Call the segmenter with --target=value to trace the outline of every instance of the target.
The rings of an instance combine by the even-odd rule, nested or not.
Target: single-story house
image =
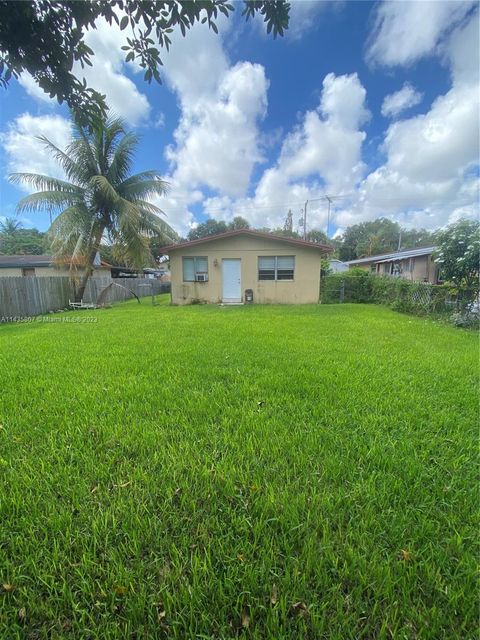
[[[0,277],[28,277],[35,276],[39,277],[46,276],[69,276],[70,264],[66,261],[62,264],[55,261],[53,255],[0,255]],[[93,277],[109,277],[111,266],[97,258],[93,274]],[[76,272],[78,276],[83,272],[80,266]]]
[[[171,292],[172,303],[181,305],[199,302],[214,303],[291,303],[319,303],[321,258],[334,250],[329,246],[247,229],[241,229],[210,236],[188,242],[171,245],[162,249],[162,254],[170,256]]]
[[[433,257],[436,247],[424,247],[420,248],[400,251],[353,260],[346,262],[349,268],[360,268],[379,275],[387,275],[399,277],[410,280],[428,282],[435,284],[439,282],[439,265],[435,263]]]

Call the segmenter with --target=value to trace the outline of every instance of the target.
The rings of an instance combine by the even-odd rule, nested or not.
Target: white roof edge
[[[435,245],[431,247],[424,247],[416,249],[411,249],[402,251],[379,255],[348,261],[345,263],[348,265],[353,265],[371,262],[375,263],[380,262],[384,262],[397,259],[426,255],[433,253],[436,249]]]

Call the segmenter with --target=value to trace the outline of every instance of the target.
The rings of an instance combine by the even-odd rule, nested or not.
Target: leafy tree
[[[385,218],[379,218],[373,221],[365,222],[348,227],[342,236],[339,248],[339,256],[341,260],[350,260],[390,252],[409,249],[434,244],[435,234],[423,229],[417,230],[413,229],[409,230],[403,228],[397,223]]]
[[[401,243],[401,249],[412,249],[418,247],[426,247],[435,244],[435,233],[430,232],[423,228],[418,230],[414,229],[407,230],[402,228]]]
[[[283,228],[276,228],[272,230],[268,229],[267,228],[267,232],[269,232],[273,234],[274,235],[284,237],[290,237],[296,239],[302,239],[303,236],[302,236],[297,232],[296,231]]]
[[[171,43],[170,36],[173,30],[180,29],[183,36],[197,22],[205,23],[217,34],[216,22],[220,15],[229,17],[235,8],[228,0],[159,0],[148,2],[141,0],[91,0],[87,2],[75,0],[1,0],[0,5],[0,85],[7,86],[12,77],[17,78],[27,71],[42,89],[61,103],[65,101],[84,123],[92,116],[105,116],[107,107],[103,96],[87,86],[85,79],[78,78],[73,71],[74,63],[91,66],[94,53],[85,43],[85,32],[95,28],[98,20],[105,19],[111,26],[114,22],[123,30],[130,26],[131,34],[123,48],[126,61],[136,61],[144,71],[144,79],[149,83],[154,79],[160,83],[159,68],[162,64],[160,49],[169,49]],[[242,14],[247,20],[257,13],[263,17],[268,33],[281,36],[288,27],[289,17],[289,4],[284,0],[245,0]]]
[[[320,244],[330,244],[330,242],[324,232],[319,230],[312,230],[308,232],[307,233],[307,241],[308,241]]]
[[[138,140],[136,134],[126,131],[124,124],[120,119],[96,120],[88,130],[77,121],[73,123],[73,138],[64,152],[45,137],[41,138],[46,150],[51,153],[61,166],[66,176],[66,180],[30,173],[11,174],[10,179],[14,184],[22,182],[39,190],[21,200],[16,207],[18,212],[36,212],[45,208],[58,214],[49,230],[55,256],[70,259],[72,275],[74,267],[80,261],[85,268],[76,293],[77,300],[81,300],[102,240],[122,247],[132,266],[143,266],[152,260],[149,245],[149,237],[158,234],[174,237],[174,231],[159,217],[163,212],[148,200],[153,195],[164,195],[168,186],[154,169],[134,175],[129,174]]]
[[[187,237],[189,241],[198,239],[212,235],[214,235],[228,231],[227,224],[223,221],[219,221],[212,218],[208,218],[205,222],[198,224],[195,228],[190,230]]]
[[[340,259],[346,261],[367,256],[379,254],[397,250],[399,241],[401,228],[399,224],[383,217],[373,221],[365,222],[350,226],[345,231],[342,237],[342,242],[339,252]]]
[[[6,218],[4,222],[0,224],[0,253],[6,255],[42,255],[48,248],[48,244],[45,237],[45,234],[40,232],[36,229],[24,229],[19,221],[12,218]]]
[[[443,278],[457,287],[469,289],[474,294],[478,295],[479,289],[480,249],[480,225],[478,221],[461,220],[449,226],[444,230],[437,233],[437,251],[435,255],[435,260],[440,266]]]
[[[250,227],[249,223],[246,219],[241,216],[237,216],[233,218],[233,219],[228,225],[228,230],[232,230],[249,229]]]

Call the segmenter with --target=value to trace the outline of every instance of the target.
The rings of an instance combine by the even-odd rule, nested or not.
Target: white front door
[[[241,302],[242,298],[241,293],[241,259],[222,259],[222,266],[223,294],[222,296],[223,302]]]

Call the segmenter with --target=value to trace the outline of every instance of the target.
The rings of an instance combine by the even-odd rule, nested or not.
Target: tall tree
[[[479,221],[462,220],[437,233],[437,251],[435,255],[435,261],[440,265],[442,277],[459,288],[465,288],[471,291],[472,297],[478,296],[479,286],[480,256],[480,225]]]
[[[307,232],[307,241],[308,241],[320,244],[324,244],[326,245],[331,244],[331,242],[323,231],[319,230],[312,230]]]
[[[378,219],[353,225],[347,228],[342,237],[342,244],[339,250],[339,256],[341,260],[350,260],[367,256],[374,255],[397,250],[399,242],[401,228],[399,224],[386,218],[378,218]]]
[[[110,25],[116,23],[122,30],[131,29],[123,47],[126,62],[136,61],[144,71],[144,79],[149,83],[154,79],[160,83],[159,67],[163,64],[159,54],[162,48],[169,49],[171,32],[179,28],[183,36],[196,23],[205,23],[217,34],[216,20],[222,15],[229,17],[236,7],[227,0],[158,0],[148,2],[141,0],[91,0],[87,1],[69,0],[1,0],[0,5],[0,85],[7,86],[12,76],[17,78],[27,71],[42,89],[61,103],[65,101],[83,119],[106,114],[105,97],[87,86],[85,79],[80,77],[74,67],[91,66],[94,53],[85,43],[85,34],[104,18]],[[284,0],[245,0],[242,14],[247,20],[259,13],[266,25],[268,33],[273,32],[273,36],[282,35],[289,23],[289,4]]]
[[[39,255],[43,253],[47,247],[47,243],[45,238],[45,234],[40,232],[36,229],[25,229],[20,221],[13,218],[6,218],[0,225],[0,254],[9,255]]]
[[[249,229],[250,227],[249,223],[246,219],[241,216],[237,216],[233,218],[233,219],[228,225],[228,230],[232,230]]]
[[[227,232],[228,228],[227,224],[223,221],[216,220],[212,218],[208,218],[205,222],[199,224],[194,228],[190,230],[187,237],[190,241],[217,234]]]
[[[17,206],[18,212],[36,212],[45,208],[58,214],[50,228],[49,233],[56,256],[70,260],[72,275],[75,265],[80,263],[84,270],[75,294],[78,301],[82,299],[88,279],[92,272],[96,255],[103,239],[112,244],[122,245],[132,266],[143,266],[152,260],[149,245],[149,236],[164,234],[173,239],[174,233],[170,226],[159,217],[164,213],[150,202],[150,197],[165,195],[167,184],[154,169],[133,175],[130,173],[138,138],[133,132],[127,132],[121,119],[110,119],[106,121],[98,119],[88,129],[74,120],[72,140],[65,150],[61,150],[45,137],[41,139],[47,151],[51,153],[63,169],[66,180],[30,173],[17,173],[10,176],[12,183],[24,183],[39,190],[21,200]]]

